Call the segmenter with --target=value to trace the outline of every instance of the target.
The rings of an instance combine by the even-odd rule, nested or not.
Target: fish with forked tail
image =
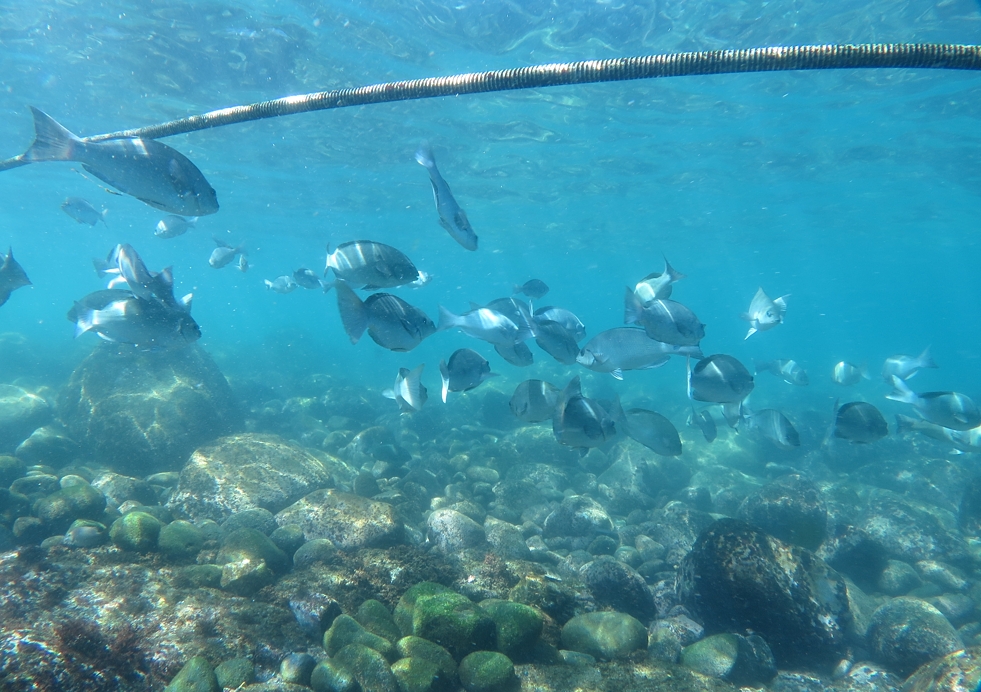
[[[433,193],[440,223],[453,239],[467,250],[476,251],[478,247],[478,237],[471,226],[466,214],[454,198],[448,185],[441,175],[437,168],[431,148],[428,143],[423,142],[415,155],[416,161],[427,169],[433,189]]]
[[[780,297],[776,299],[770,299],[760,287],[752,300],[748,311],[740,316],[751,324],[744,340],[748,338],[758,331],[766,331],[782,323],[786,312],[786,300],[789,294]]]

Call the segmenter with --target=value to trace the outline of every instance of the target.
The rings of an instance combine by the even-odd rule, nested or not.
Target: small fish
[[[531,299],[536,300],[545,296],[550,290],[548,286],[542,281],[538,279],[531,279],[520,285],[515,285],[513,291],[514,294],[522,293]]]
[[[234,248],[216,237],[212,238],[217,246],[210,255],[209,262],[210,266],[217,269],[223,268],[235,260],[236,257],[241,254],[246,254],[244,250],[244,244]]]
[[[509,403],[511,412],[519,419],[527,423],[536,423],[550,419],[553,414],[560,390],[550,383],[542,380],[533,379],[522,382],[517,386]]]
[[[703,353],[695,346],[676,346],[651,339],[644,330],[630,327],[620,327],[607,330],[593,337],[582,349],[576,359],[578,363],[591,370],[598,372],[607,372],[617,379],[623,380],[622,371],[650,369],[662,366],[669,360],[670,355],[683,355],[701,358]]]
[[[840,406],[837,399],[834,404],[833,421],[828,439],[832,437],[842,439],[858,444],[865,444],[877,441],[887,436],[888,428],[886,421],[879,410],[871,404],[864,402],[849,402]]]
[[[981,411],[973,401],[965,395],[957,392],[930,392],[919,394],[912,391],[901,378],[893,375],[891,383],[895,390],[885,398],[910,404],[923,419],[950,429],[965,431],[981,425]]]
[[[954,430],[919,419],[897,414],[896,418],[897,424],[897,434],[903,434],[914,431],[937,440],[953,444],[953,453],[981,453],[981,426],[964,431]]]
[[[792,449],[800,446],[800,440],[798,432],[788,418],[780,412],[774,409],[764,409],[756,412],[748,412],[743,416],[748,422],[750,428],[758,430],[769,440],[782,449]]]
[[[581,390],[580,377],[576,376],[571,380],[558,397],[552,418],[554,435],[559,444],[577,448],[583,456],[589,448],[596,447],[615,440],[618,435],[617,420],[624,417],[618,403],[613,404],[610,412],[598,402],[583,396]]]
[[[283,275],[273,280],[264,280],[264,283],[267,289],[282,294],[287,294],[292,292],[298,287],[298,283],[291,277],[287,275]]]
[[[168,272],[162,275],[149,271],[138,252],[130,244],[118,244],[111,249],[105,261],[93,259],[93,264],[100,278],[111,274],[115,276],[110,282],[109,289],[124,283],[134,295],[146,300],[152,300],[156,292],[161,292],[160,297],[165,300],[172,295],[172,278]]]
[[[696,346],[705,335],[704,326],[690,309],[678,302],[664,299],[655,299],[646,304],[641,303],[632,289],[628,287],[625,294],[624,324],[638,324],[644,328],[651,339],[678,346]]]
[[[677,430],[673,424],[661,414],[649,410],[638,408],[626,410],[625,419],[625,431],[628,436],[658,454],[664,456],[679,456],[682,452],[682,443]]]
[[[491,372],[489,362],[478,353],[470,349],[463,348],[456,351],[450,356],[449,361],[441,360],[439,366],[442,382],[441,398],[445,404],[448,392],[459,392],[468,391],[475,388],[488,379],[497,375]]]
[[[906,355],[896,355],[888,357],[884,363],[882,373],[884,379],[887,383],[891,383],[891,377],[895,376],[902,380],[909,380],[918,373],[921,369],[934,368],[938,367],[932,358],[928,347],[916,358]]]
[[[714,419],[708,409],[704,409],[697,411],[692,407],[691,412],[688,417],[687,424],[690,427],[696,427],[700,429],[707,442],[711,443],[717,438],[717,427]]]
[[[7,256],[2,256],[4,260],[0,264],[0,306],[4,305],[9,299],[13,291],[22,287],[32,285],[24,270],[21,266],[14,258],[11,248],[8,248]]]
[[[190,314],[190,299],[188,295],[183,309],[168,306],[156,300],[146,300],[121,290],[126,296],[114,297],[111,291],[99,291],[78,301],[67,316],[76,324],[75,336],[91,331],[107,341],[132,345],[141,350],[169,350],[183,347],[199,339],[201,335],[200,328]]]
[[[20,158],[29,163],[52,161],[73,161],[81,163],[84,169],[107,184],[160,210],[185,216],[201,216],[217,212],[219,207],[216,194],[199,169],[186,157],[172,148],[153,139],[123,138],[101,141],[91,141],[79,138],[40,110],[32,107],[36,135],[34,143]]]
[[[716,403],[738,403],[745,399],[754,389],[754,378],[740,361],[731,356],[723,354],[715,354],[701,360],[692,368],[689,360],[688,369],[688,394],[691,400]]]
[[[580,319],[570,311],[563,308],[551,306],[545,306],[534,311],[533,319],[537,322],[549,320],[556,322],[561,325],[572,335],[573,339],[577,342],[581,341],[586,335],[586,330]]]
[[[844,386],[851,386],[858,383],[863,379],[870,379],[867,368],[864,364],[859,367],[845,361],[841,361],[834,365],[832,378],[835,383]]]
[[[572,334],[560,323],[548,320],[538,320],[536,324],[536,344],[557,361],[566,365],[574,364],[579,356],[580,350]]]
[[[758,331],[766,331],[782,323],[786,312],[786,299],[790,296],[788,294],[772,300],[765,294],[762,288],[759,288],[751,302],[748,312],[742,314],[741,318],[750,322],[750,327],[744,341]]]
[[[236,267],[240,272],[245,273],[249,270],[250,266],[246,254],[240,254]],[[325,292],[329,289],[325,288]]]
[[[461,315],[457,315],[439,305],[439,318],[437,331],[443,331],[454,328],[458,328],[468,335],[495,345],[512,346],[533,336],[532,329],[525,325],[518,325],[507,316],[495,310],[488,308],[477,308]]]
[[[777,359],[772,361],[762,362],[757,361],[755,364],[756,375],[767,370],[789,384],[800,386],[806,386],[810,383],[807,373],[796,361],[789,359]]]
[[[105,217],[108,212],[108,209],[97,210],[93,205],[83,198],[75,197],[68,197],[61,205],[61,209],[79,223],[83,223],[94,227],[100,220],[106,226]]]
[[[452,194],[448,185],[442,177],[437,168],[432,151],[428,143],[424,142],[414,156],[416,161],[427,169],[433,189],[434,198],[441,226],[464,248],[471,251],[476,251],[478,247],[478,238],[472,228],[465,212],[458,204]]]
[[[654,300],[670,298],[672,291],[672,284],[687,276],[673,269],[665,257],[664,259],[665,267],[663,271],[650,274],[635,285],[634,292],[640,302],[644,305]]]
[[[309,269],[302,267],[294,271],[292,278],[297,285],[307,289],[322,289],[324,282],[316,273]]]
[[[338,307],[344,328],[352,343],[356,344],[366,330],[371,338],[379,345],[393,351],[403,352],[411,350],[437,330],[425,313],[394,295],[383,293],[372,294],[362,302],[352,288],[342,281],[336,281]]]
[[[166,239],[177,237],[186,233],[190,228],[195,226],[198,219],[196,216],[187,218],[176,215],[168,215],[161,219],[156,225],[154,235],[159,238]]]
[[[510,346],[495,344],[494,347],[495,351],[510,364],[520,367],[526,367],[532,365],[534,361],[533,355],[529,347],[523,342],[518,342]]]
[[[421,376],[425,364],[421,364],[411,371],[405,368],[400,368],[392,389],[383,390],[382,395],[397,402],[402,413],[410,413],[421,410],[428,398],[427,388],[421,382]]]
[[[392,246],[368,240],[360,240],[342,243],[331,253],[329,245],[324,276],[332,269],[337,279],[348,282],[350,286],[366,290],[374,290],[380,288],[391,288],[414,283],[421,280],[423,275],[406,255]]]

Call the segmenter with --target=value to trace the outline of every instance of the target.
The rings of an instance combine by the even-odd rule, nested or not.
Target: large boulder
[[[708,633],[752,631],[762,636],[771,647],[779,665],[835,664],[845,651],[850,614],[845,580],[826,564],[807,550],[786,544],[742,521],[722,518],[714,523],[700,535],[689,555],[684,559],[679,576],[679,594],[684,604],[700,617]]]
[[[43,398],[18,386],[0,383],[0,453],[11,453],[37,428],[48,422],[52,415],[49,405]]]
[[[904,692],[961,692],[967,690],[977,690],[981,684],[981,647],[975,646],[951,653],[923,665],[906,681],[903,687]]]
[[[305,450],[276,436],[247,433],[229,436],[196,450],[181,471],[177,488],[167,505],[176,516],[196,521],[210,519],[220,523],[236,512],[260,508],[275,513],[330,482],[330,475],[323,463]]]
[[[738,517],[760,528],[780,540],[813,550],[819,547],[827,535],[828,511],[820,490],[814,482],[795,474],[778,478],[746,498],[739,508]]]
[[[122,351],[106,343],[100,345],[75,369],[59,400],[59,411],[72,439],[87,447],[90,453],[119,472],[137,476],[178,469],[197,446],[228,433],[239,425],[240,417],[228,383],[210,356],[200,346],[192,345],[178,351],[150,352]]]
[[[901,597],[892,600],[878,608],[873,615],[868,633],[869,645],[873,659],[904,677],[909,675],[922,665],[945,655],[963,648],[963,642],[955,629],[937,608],[917,598]]]
[[[386,547],[405,541],[405,527],[398,518],[394,507],[386,503],[370,500],[359,496],[330,489],[315,491],[276,514],[276,521],[281,526],[292,524],[301,526],[305,540],[327,539],[343,550],[354,550],[365,547]]]
[[[923,560],[939,560],[949,564],[966,566],[971,564],[970,550],[959,530],[957,518],[953,513],[932,505],[915,501],[886,490],[877,489],[871,493],[866,507],[858,523],[858,527],[880,546],[886,557],[911,563]]]

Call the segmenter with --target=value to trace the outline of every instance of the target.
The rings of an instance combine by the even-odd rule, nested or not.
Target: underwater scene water
[[[96,3],[3,1],[0,10],[0,156],[34,160],[0,173],[0,413],[0,690],[293,690],[387,692],[538,690],[975,690],[981,682],[981,282],[977,216],[981,178],[978,75],[947,70],[828,70],[686,77],[479,94],[363,106],[248,122],[156,140],[71,141],[121,130],[293,94],[546,63],[674,52],[827,43],[980,42],[981,6],[972,0],[849,3],[669,1]]]

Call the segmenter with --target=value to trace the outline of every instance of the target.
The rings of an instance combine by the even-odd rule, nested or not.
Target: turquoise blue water
[[[97,340],[91,333],[76,340],[64,314],[76,299],[102,286],[89,262],[122,241],[133,244],[153,270],[173,264],[178,295],[192,291],[203,344],[229,376],[336,374],[356,382],[370,399],[390,385],[398,368],[426,362],[430,394],[438,390],[437,363],[459,347],[474,347],[490,359],[502,391],[531,376],[563,383],[580,371],[585,386],[652,403],[682,428],[688,403],[681,360],[654,371],[628,373],[624,383],[557,364],[535,348],[536,364],[524,370],[505,363],[487,346],[458,333],[439,333],[407,355],[385,351],[366,338],[352,346],[342,331],[333,293],[272,294],[262,283],[302,266],[322,270],[326,245],[368,238],[398,246],[435,279],[428,287],[395,291],[435,319],[439,303],[457,312],[509,293],[511,285],[536,276],[552,286],[545,302],[575,310],[591,335],[621,324],[623,287],[662,267],[662,253],[686,276],[674,294],[706,323],[705,353],[727,352],[743,360],[793,357],[809,371],[813,385],[794,389],[765,374],[759,378],[753,404],[780,408],[796,420],[830,420],[835,361],[868,362],[874,379],[846,393],[891,413],[906,409],[881,397],[888,390],[876,375],[886,355],[917,354],[929,344],[940,367],[912,380],[916,390],[954,389],[981,400],[978,213],[981,188],[981,76],[919,69],[699,77],[436,99],[314,113],[189,134],[165,140],[197,163],[217,191],[222,210],[182,237],[161,241],[152,232],[162,214],[132,198],[107,194],[63,164],[39,164],[0,173],[0,245],[10,245],[34,283],[0,309],[0,333],[22,334],[32,357],[0,364],[0,381],[26,377],[57,386]],[[675,51],[821,42],[908,41],[979,42],[981,17],[976,1],[904,3],[531,2],[198,3],[4,4],[0,17],[0,156],[19,155],[34,137],[28,106],[40,107],[80,136],[145,125],[216,108],[318,90],[529,64]],[[438,225],[428,179],[412,155],[422,139],[432,141],[440,169],[482,240],[478,253],[461,249]],[[743,342],[746,324],[739,319],[759,285],[772,296],[791,294],[786,324]],[[247,246],[252,270],[208,267],[213,235]],[[78,225],[58,208],[66,196],[80,196],[109,209],[107,227]]]

